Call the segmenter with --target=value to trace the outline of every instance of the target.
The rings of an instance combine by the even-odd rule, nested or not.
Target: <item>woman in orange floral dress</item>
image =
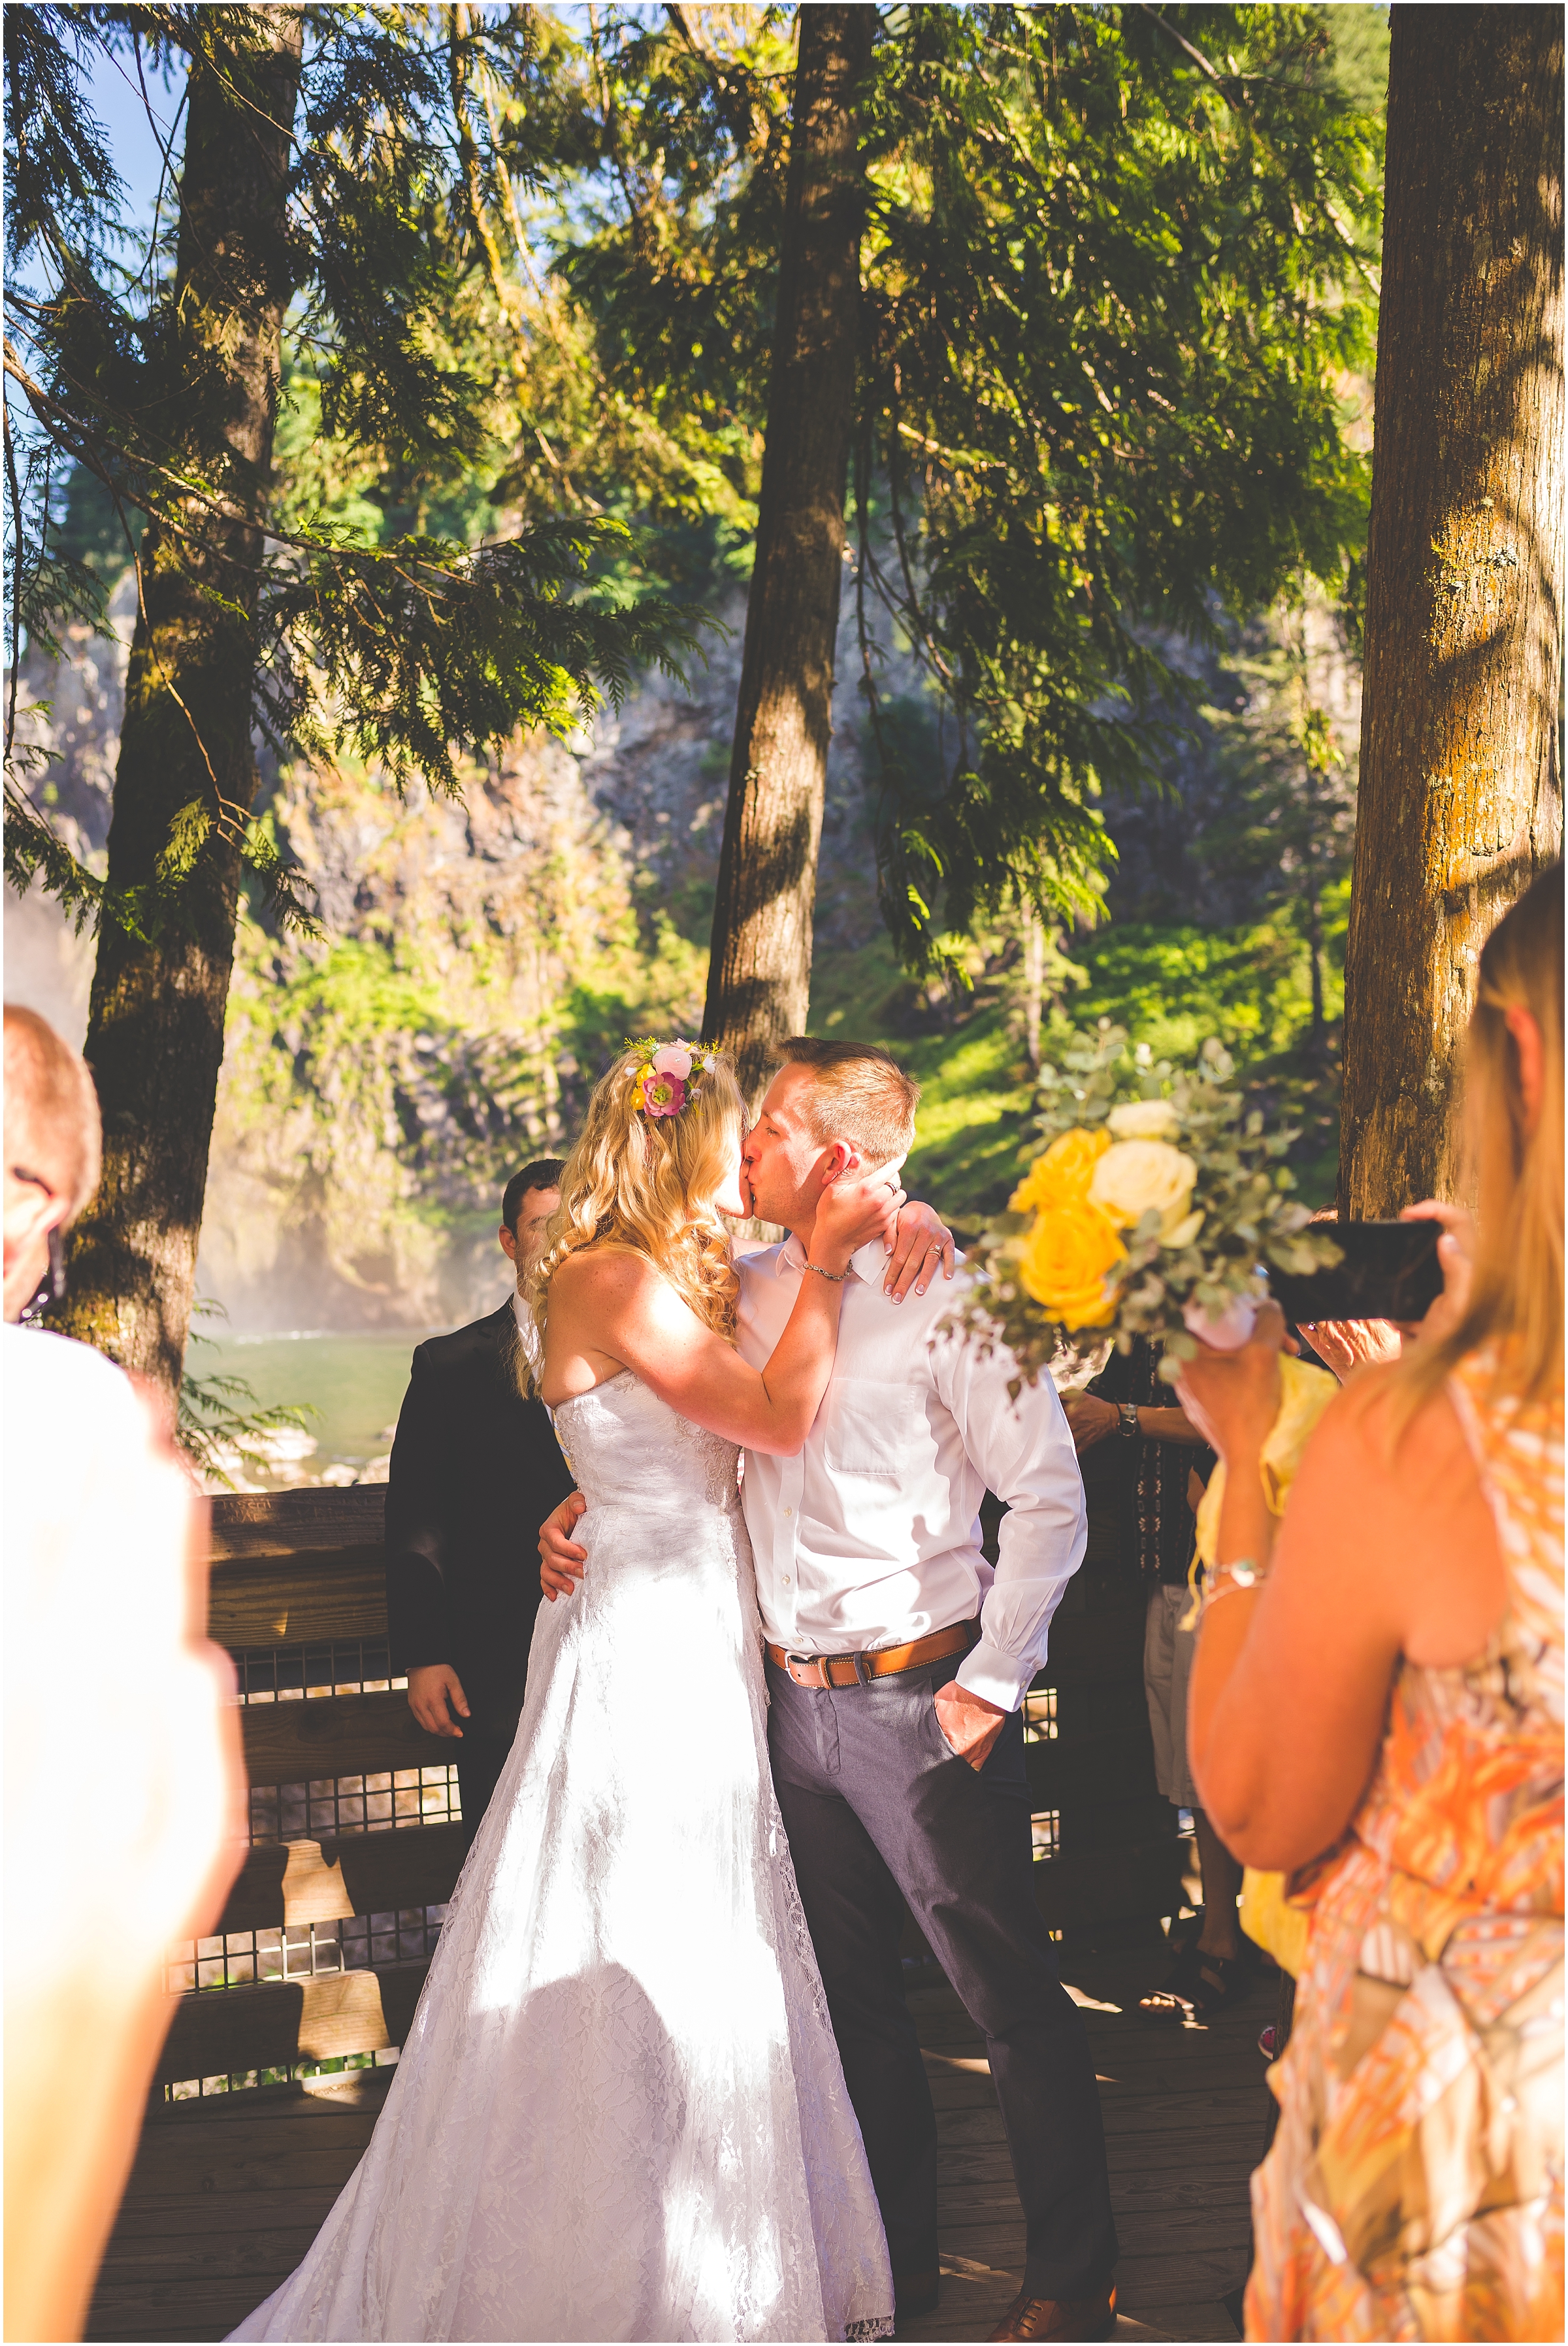
[[[1360,1372],[1323,1414],[1278,1525],[1268,1513],[1256,1462],[1278,1405],[1280,1318],[1271,1306],[1240,1354],[1203,1353],[1181,1384],[1183,1402],[1227,1460],[1227,1492],[1193,1680],[1189,1732],[1195,1776],[1217,1829],[1247,1864],[1292,1872],[1290,1896],[1311,1918],[1290,2043],[1269,2079],[1280,2105],[1279,2130],[1252,2184],[1256,2257],[1246,2300],[1248,2338],[1315,2340],[1545,2340],[1563,2337],[1563,886],[1561,867],[1543,875],[1487,942],[1468,1047],[1466,1128],[1480,1193],[1477,1227],[1443,1207],[1446,1292],[1400,1362]]]

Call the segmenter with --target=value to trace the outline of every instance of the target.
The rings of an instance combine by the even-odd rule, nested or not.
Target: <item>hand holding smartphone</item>
[[[1339,1265],[1300,1276],[1270,1271],[1269,1290],[1290,1322],[1298,1325],[1340,1321],[1420,1321],[1443,1290],[1444,1280],[1437,1249],[1443,1227],[1438,1219],[1425,1217],[1398,1221],[1339,1222],[1328,1232],[1343,1254]]]

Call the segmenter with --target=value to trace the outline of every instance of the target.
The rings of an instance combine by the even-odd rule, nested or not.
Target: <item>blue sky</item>
[[[149,227],[162,165],[158,147],[137,78],[135,60],[127,52],[113,59],[91,51],[92,68],[87,80],[88,101],[104,131],[111,158],[129,190],[127,219],[144,230]],[[148,98],[166,140],[175,126],[183,89],[183,76],[167,86],[145,66]]]

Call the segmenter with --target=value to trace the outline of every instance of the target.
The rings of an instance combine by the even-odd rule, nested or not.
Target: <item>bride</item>
[[[882,2229],[771,1787],[752,1560],[737,1493],[738,1448],[792,1455],[810,1427],[832,1370],[842,1278],[856,1247],[889,1230],[899,1203],[888,1172],[830,1188],[818,1214],[812,1266],[782,1337],[760,1373],[733,1349],[737,1281],[722,1217],[742,1217],[743,1099],[724,1059],[684,1047],[622,1055],[594,1091],[535,1292],[544,1341],[541,1388],[578,1485],[589,1500],[585,1598],[540,1612],[517,1739],[454,1892],[423,1996],[372,2141],[301,2266],[233,2335],[278,2340],[834,2340],[891,2334],[893,2295]],[[530,1569],[531,1526],[519,1525],[519,1570]]]

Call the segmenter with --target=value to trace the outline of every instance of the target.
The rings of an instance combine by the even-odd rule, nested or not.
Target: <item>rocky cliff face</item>
[[[433,1324],[491,1307],[498,1286],[495,1213],[504,1182],[523,1162],[562,1146],[603,1059],[628,1034],[697,1030],[745,616],[738,602],[687,691],[658,677],[570,741],[529,736],[467,773],[461,802],[415,790],[402,802],[362,770],[292,765],[270,777],[264,795],[270,820],[316,890],[322,940],[280,936],[251,916],[240,924],[198,1280],[243,1331]],[[29,661],[21,679],[34,733],[59,753],[44,788],[75,850],[102,867],[134,597],[128,579],[112,603],[113,635],[76,631],[57,672]],[[877,933],[854,699],[844,686],[831,763],[820,916],[824,935],[849,950]],[[75,1042],[84,1035],[92,953],[37,892],[7,903],[7,992],[41,1008]]]

